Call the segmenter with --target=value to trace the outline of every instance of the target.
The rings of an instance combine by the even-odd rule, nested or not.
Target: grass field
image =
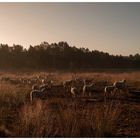
[[[125,93],[123,92],[114,97],[104,98],[104,94],[103,91],[98,92],[94,93],[93,97],[89,98],[73,98],[69,96],[59,96],[58,97],[59,93],[50,97],[45,100],[38,100],[32,104],[29,100],[29,96],[31,89],[31,85],[25,84],[13,84],[9,82],[1,81],[0,84],[0,137],[140,137],[140,96],[139,92],[137,93]],[[42,75],[42,76],[49,75],[52,80],[57,84],[67,79],[70,79],[74,77],[79,77],[85,79],[93,78],[96,84],[102,81],[106,81],[109,85],[118,80],[126,79],[128,85],[139,91],[140,87],[140,72],[122,72],[124,73],[112,72],[78,73],[64,73],[58,72],[54,73],[40,72],[0,72],[0,77],[21,78],[31,78],[35,76]]]

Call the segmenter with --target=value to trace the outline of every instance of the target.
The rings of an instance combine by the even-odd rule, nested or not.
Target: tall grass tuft
[[[16,128],[17,135],[20,137],[113,137],[116,125],[117,120],[120,114],[120,111],[119,104],[113,102],[104,104],[104,106],[100,107],[97,105],[94,106],[90,104],[89,105],[81,104],[79,108],[78,105],[80,103],[74,102],[70,108],[68,107],[64,109],[65,108],[62,108],[60,104],[54,100],[55,101],[51,101],[51,105],[53,103],[57,106],[51,106],[49,102],[50,101],[46,102],[37,101],[35,104],[31,105],[25,105],[21,110],[19,118],[20,118],[19,124]]]

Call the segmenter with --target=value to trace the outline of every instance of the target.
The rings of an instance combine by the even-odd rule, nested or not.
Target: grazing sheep
[[[49,86],[51,86],[55,83],[53,82],[55,81],[51,80],[47,82]]]
[[[122,90],[122,91],[127,89],[126,80],[124,79],[125,80],[115,82],[113,85],[116,89],[116,90],[120,90],[118,91]]]
[[[40,79],[35,78],[31,78],[33,79],[30,79],[32,84],[39,84],[42,83],[38,80]]]
[[[39,75],[35,78],[40,79],[43,77],[40,75]]]
[[[95,89],[95,84],[93,83],[89,85],[84,85],[83,88],[83,96],[85,96],[86,95],[91,96],[91,94]]]
[[[41,90],[45,88],[48,89],[49,87],[49,85],[48,84],[44,84],[40,86],[39,89]]]
[[[83,80],[79,78],[76,78],[74,84],[75,82],[76,87],[79,86],[77,87],[82,87],[84,84]]]
[[[74,81],[75,80],[70,79],[72,80],[67,80],[63,82],[64,89],[65,88],[70,87]]]
[[[42,84],[46,84],[47,82],[47,80],[46,79],[42,79],[41,82]]]
[[[109,96],[114,93],[115,87],[116,86],[106,86],[104,89],[104,97],[107,97],[109,94]]]
[[[46,92],[46,88],[42,89],[41,91],[39,90],[34,90],[30,92],[30,101],[32,102],[34,98],[43,99],[46,97],[47,93]]]
[[[31,85],[32,83],[31,79],[28,79],[28,84]]]
[[[9,79],[9,81],[11,84],[15,84],[15,85],[20,83],[20,80],[16,79]]]
[[[9,81],[11,79],[8,77],[3,77],[2,76],[1,81]]]
[[[20,78],[19,80],[21,85],[23,82],[23,78]]]
[[[39,86],[37,85],[33,85],[32,88],[32,90],[39,90]]]
[[[27,84],[28,83],[28,79],[24,79],[22,80],[23,84]]]
[[[115,87],[116,86],[106,86],[104,90],[105,93],[112,93],[114,91]]]
[[[92,79],[84,79],[83,81],[84,85],[89,84],[93,83],[92,82]]]
[[[71,93],[74,98],[79,96],[79,93],[77,88],[75,87],[71,87]]]
[[[54,86],[50,83],[52,82],[45,84],[44,84],[39,87],[40,90],[45,89],[50,93],[52,92],[52,87]]]

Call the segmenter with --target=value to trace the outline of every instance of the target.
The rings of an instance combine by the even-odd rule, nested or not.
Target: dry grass
[[[116,100],[112,100],[100,102],[86,102],[82,100],[78,99],[74,100],[70,98],[53,98],[42,101],[39,100],[33,104],[29,103],[27,99],[31,88],[30,86],[13,85],[6,83],[1,83],[0,86],[0,136],[3,137],[139,137],[140,135],[139,127],[140,123],[139,116],[140,111],[140,107],[138,103],[128,102],[123,102]],[[93,77],[95,81],[106,80],[110,82],[113,82],[117,80],[121,80],[122,78],[126,78],[128,82],[137,87],[140,87],[140,73],[103,73],[79,73],[75,74],[67,73],[54,73],[52,77],[55,79],[55,82],[60,82],[66,79],[70,79],[74,76],[85,78]],[[42,73],[23,73],[22,76],[31,77],[38,75],[48,75],[49,73],[40,72]],[[10,73],[6,74],[1,72],[0,76],[6,76],[19,77],[19,74],[15,73]]]
[[[71,107],[68,107],[69,105],[64,108],[60,105],[59,107],[59,103],[61,102],[57,102],[54,100],[43,104],[41,101],[36,102],[36,104],[32,105],[25,105],[21,110],[20,115],[19,113],[20,118],[18,123],[19,125],[15,127],[17,136],[20,137],[109,137],[113,136],[113,134],[115,130],[115,125],[119,115],[120,115],[121,110],[119,109],[117,104],[113,105],[113,102],[107,104],[102,107],[87,105],[78,104],[77,102],[73,103],[72,103]]]

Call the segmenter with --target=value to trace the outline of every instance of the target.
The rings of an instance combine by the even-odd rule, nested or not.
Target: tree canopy
[[[101,52],[97,50],[94,50],[90,51],[89,49],[85,48],[78,48],[74,46],[70,46],[67,42],[63,42],[49,44],[48,42],[43,42],[39,45],[33,46],[29,45],[31,46],[27,49],[24,49],[23,46],[13,44],[13,46],[9,46],[6,44],[0,44],[0,67],[1,69],[10,68],[18,69],[22,68],[41,69],[47,70],[48,69],[69,70],[81,70],[102,69],[124,69],[122,68],[129,69],[139,69],[140,67],[140,55],[138,54],[126,56],[116,55],[109,55],[111,54],[105,52]]]

